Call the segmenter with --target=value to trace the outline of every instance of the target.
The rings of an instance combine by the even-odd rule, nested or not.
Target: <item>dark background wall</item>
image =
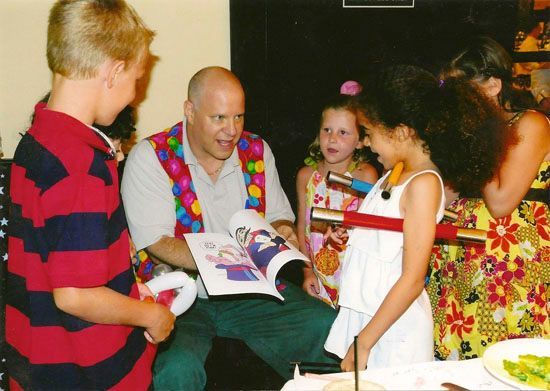
[[[474,34],[488,34],[512,51],[517,24],[518,0],[416,0],[414,8],[342,8],[342,0],[231,0],[231,69],[242,79],[247,95],[246,129],[258,133],[268,141],[275,155],[282,183],[293,205],[295,204],[295,173],[303,163],[307,147],[317,132],[321,105],[326,98],[338,92],[341,83],[350,79],[358,80],[372,68],[395,62],[417,64],[436,72],[440,65]]]

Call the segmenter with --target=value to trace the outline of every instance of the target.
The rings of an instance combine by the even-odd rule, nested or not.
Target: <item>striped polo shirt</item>
[[[123,208],[120,200],[116,164],[105,141],[89,127],[68,115],[47,109],[44,103],[35,106],[35,119],[33,125],[21,140],[15,152],[10,184],[11,210],[6,301],[6,355],[11,387],[29,389],[147,389],[151,382],[151,366],[155,351],[154,346],[146,342],[142,329],[119,325],[106,325],[90,323],[59,310],[53,301],[52,289],[66,287],[87,288],[105,286],[119,293],[136,298],[139,296],[129,257],[128,231]]]

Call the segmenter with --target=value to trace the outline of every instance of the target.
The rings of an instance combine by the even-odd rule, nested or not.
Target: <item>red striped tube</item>
[[[355,212],[335,210],[313,207],[311,213],[311,220],[319,220],[351,226],[394,231],[403,232],[403,219],[386,217]],[[487,237],[487,232],[483,230],[466,228],[461,228],[448,224],[436,224],[436,229],[435,238],[440,239],[470,241],[484,243]]]

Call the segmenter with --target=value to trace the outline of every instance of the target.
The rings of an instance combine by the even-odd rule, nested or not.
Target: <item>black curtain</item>
[[[326,98],[337,93],[342,81],[360,79],[371,69],[395,62],[417,64],[437,73],[439,66],[474,34],[489,34],[508,49],[512,50],[517,22],[518,0],[416,0],[413,8],[342,8],[343,0],[230,0],[231,24],[231,68],[242,80],[247,96],[246,129],[263,136],[273,149],[282,183],[294,207],[295,205],[295,172],[302,166],[307,147],[317,133],[321,105]]]

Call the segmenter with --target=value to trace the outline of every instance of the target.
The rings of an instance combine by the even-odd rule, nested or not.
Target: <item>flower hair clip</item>
[[[345,95],[353,96],[357,95],[362,91],[362,87],[358,82],[351,80],[344,82],[340,88],[340,94]]]

